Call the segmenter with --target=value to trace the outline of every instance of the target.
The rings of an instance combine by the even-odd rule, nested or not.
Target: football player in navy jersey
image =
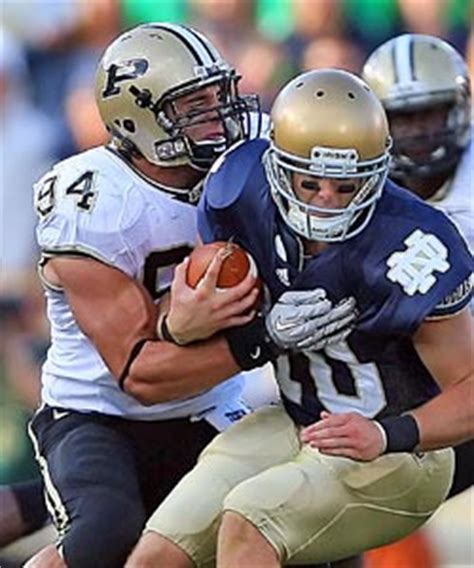
[[[390,177],[435,207],[444,211],[457,226],[467,241],[470,249],[474,251],[474,203],[471,184],[473,156],[471,109],[471,90],[468,66],[459,52],[442,38],[421,34],[403,34],[385,42],[372,52],[364,65],[362,76],[381,101],[387,113],[393,144]],[[405,566],[416,545],[422,553],[435,545],[423,540],[430,537],[425,530],[388,548],[371,553],[371,565],[377,566],[376,554],[382,562],[395,562]],[[449,496],[456,495],[474,484],[474,440],[455,447],[455,474]],[[471,300],[471,312],[474,305]]]
[[[381,101],[387,113],[394,146],[390,172],[391,177],[432,205],[444,211],[458,227],[471,249],[474,250],[474,204],[471,181],[473,157],[471,110],[471,89],[468,67],[462,56],[450,45],[440,38],[419,34],[403,34],[384,43],[371,54],[364,65],[363,77]],[[456,448],[455,479],[450,494],[456,494],[473,484],[474,441]],[[474,311],[474,303],[471,302],[471,311]]]
[[[472,341],[474,324],[468,306],[471,296],[472,255],[455,227],[444,214],[387,180],[391,143],[386,116],[380,101],[363,81],[342,70],[318,70],[296,77],[278,95],[272,109],[272,141],[256,140],[240,144],[221,157],[212,167],[200,205],[199,231],[205,242],[232,238],[253,255],[272,307],[265,317],[223,331],[231,356],[241,369],[251,368],[263,352],[277,350],[276,369],[283,405],[258,410],[215,438],[201,455],[198,464],[177,486],[151,518],[129,565],[200,566],[217,556],[217,566],[275,566],[334,561],[401,538],[423,524],[446,498],[453,478],[453,446],[472,437],[474,426]],[[169,312],[165,320],[168,337],[186,343],[199,337],[198,323],[192,319],[193,295],[185,283],[186,262],[176,269]],[[300,335],[306,321],[303,305],[310,311],[325,301],[336,307],[352,302],[358,314],[354,331],[328,343],[332,326],[326,326],[324,338]]]

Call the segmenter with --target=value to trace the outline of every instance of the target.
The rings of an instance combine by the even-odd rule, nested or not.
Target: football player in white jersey
[[[188,27],[164,24],[147,24],[122,34],[104,53],[97,72],[96,96],[101,116],[112,136],[111,145],[92,149],[57,164],[35,186],[35,204],[39,219],[37,235],[42,252],[40,274],[45,286],[52,341],[42,373],[42,406],[32,421],[30,431],[45,482],[47,504],[59,534],[57,547],[49,547],[29,562],[33,566],[105,567],[122,565],[150,513],[185,472],[192,466],[199,452],[216,433],[249,411],[241,399],[242,375],[219,384],[216,376],[202,374],[197,355],[191,365],[178,359],[175,345],[157,341],[156,324],[161,298],[170,286],[174,268],[197,244],[196,207],[205,173],[216,157],[235,142],[259,133],[258,98],[238,94],[238,76],[205,37]],[[221,306],[228,305],[227,325],[243,324],[252,316],[242,315],[255,301],[252,277],[222,295]],[[212,345],[196,349],[196,354],[211,357]]]
[[[364,78],[381,100],[387,112],[392,136],[394,142],[390,175],[403,186],[446,213],[456,225],[474,252],[474,201],[472,179],[473,155],[471,109],[471,91],[468,67],[462,56],[450,45],[440,38],[422,34],[403,34],[383,43],[368,57],[362,72]],[[474,441],[470,441],[455,448],[456,469],[450,496],[456,495],[473,484]],[[417,545],[422,552],[429,545],[422,543],[423,533],[416,533],[404,547],[402,542],[372,554],[370,561],[375,567],[379,564],[378,555],[386,555],[379,562],[406,562]],[[471,312],[474,305],[471,300]]]
[[[362,75],[382,102],[387,112],[392,137],[394,141],[390,176],[405,187],[442,210],[456,223],[473,250],[474,247],[474,201],[472,193],[472,151],[471,92],[468,68],[462,56],[450,45],[440,38],[418,34],[404,34],[382,44],[368,58],[364,66]]]
[[[39,272],[45,286],[52,341],[42,373],[42,406],[31,421],[30,432],[45,482],[47,504],[59,534],[58,545],[45,548],[27,563],[28,567],[121,567],[150,514],[195,461],[202,448],[221,430],[245,415],[249,407],[241,400],[242,374],[226,380],[241,369],[230,357],[225,337],[210,338],[216,330],[246,324],[255,316],[253,308],[259,292],[253,275],[208,301],[207,288],[214,289],[224,257],[217,254],[195,295],[202,298],[191,315],[199,329],[206,328],[208,340],[183,348],[164,340],[166,299],[175,268],[197,244],[197,205],[204,176],[215,159],[236,142],[258,135],[261,120],[256,97],[238,94],[238,76],[207,39],[189,27],[159,23],[142,25],[123,34],[107,48],[98,67],[96,97],[101,117],[113,137],[110,146],[95,148],[59,163],[36,184],[35,203],[39,218],[37,237],[42,253]],[[333,307],[329,302],[320,302],[302,322],[298,339],[315,335],[320,338],[352,322],[351,305]],[[263,348],[251,368],[259,367],[276,356],[269,344],[267,327],[260,326],[258,338]],[[293,310],[309,312],[299,296]],[[225,356],[216,354],[216,345],[225,346]]]

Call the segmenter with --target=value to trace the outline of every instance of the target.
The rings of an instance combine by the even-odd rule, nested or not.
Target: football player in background
[[[450,45],[440,38],[417,34],[405,34],[385,42],[371,54],[364,65],[362,76],[380,99],[387,113],[393,144],[390,177],[434,206],[443,210],[458,226],[472,249],[474,248],[474,207],[471,182],[473,153],[472,147],[471,92],[469,73],[466,63],[460,54]]]
[[[422,525],[445,499],[453,478],[453,450],[449,447],[472,437],[474,417],[472,399],[474,372],[471,355],[473,322],[470,312],[472,258],[464,241],[445,215],[388,181],[390,137],[385,112],[379,100],[364,82],[342,70],[319,70],[296,77],[279,94],[272,108],[272,141],[254,140],[229,151],[213,166],[200,204],[199,229],[204,242],[232,238],[252,254],[274,305],[266,319],[223,331],[233,357],[242,369],[252,367],[255,354],[270,348],[255,331],[264,324],[272,338],[285,347],[275,365],[284,406],[260,409],[219,435],[201,455],[198,465],[177,486],[147,523],[146,532],[129,560],[129,566],[191,567],[203,565],[217,555],[217,566],[266,566],[331,561],[400,539]],[[352,297],[359,315],[354,332],[330,345],[299,336],[300,317],[285,302],[309,291],[314,294],[312,307],[328,301],[336,306]],[[192,312],[192,295],[185,282],[185,263],[177,268],[166,322],[169,335],[186,343],[186,325]]]
[[[183,474],[190,469],[202,448],[223,428],[249,411],[241,399],[242,375],[221,383],[214,374],[203,379],[198,357],[182,364],[179,351],[174,344],[158,341],[156,324],[162,298],[170,285],[175,265],[188,255],[197,241],[196,210],[204,175],[215,158],[234,143],[247,137],[260,119],[256,97],[238,94],[238,76],[206,38],[188,27],[156,23],[140,26],[119,36],[104,53],[97,72],[96,95],[100,114],[112,137],[111,145],[91,149],[57,164],[35,187],[35,203],[39,221],[36,235],[42,252],[40,273],[45,287],[52,342],[42,373],[42,406],[32,420],[30,431],[45,482],[47,504],[59,535],[57,546],[49,546],[29,561],[28,566],[110,567],[123,565],[147,518]],[[224,326],[245,323],[257,293],[251,275],[244,283],[222,294],[217,305],[227,307]],[[195,348],[209,360],[214,355],[212,345]],[[220,258],[213,263],[218,270]]]
[[[471,108],[471,92],[468,68],[462,56],[450,45],[440,38],[418,34],[404,34],[384,43],[371,54],[364,65],[362,76],[380,99],[386,110],[394,143],[390,173],[390,177],[429,203],[445,212],[457,226],[466,239],[472,251],[474,247],[474,197],[472,193],[472,166],[473,162]],[[418,557],[431,555],[423,532],[417,532],[407,539],[370,554],[368,560],[374,566],[391,564],[404,565],[413,564],[414,549],[419,550]],[[455,447],[455,475],[449,496],[456,495],[473,484],[474,441]]]

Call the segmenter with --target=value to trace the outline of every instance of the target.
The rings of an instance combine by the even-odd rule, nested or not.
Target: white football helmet
[[[392,153],[391,175],[403,181],[403,177],[429,177],[449,170],[455,166],[470,137],[470,84],[467,66],[460,54],[451,46],[440,38],[417,34],[404,34],[386,42],[376,49],[369,57],[364,67],[362,76],[383,103],[389,118],[404,118],[409,126],[413,113],[430,109],[444,109],[443,125],[438,131],[424,132],[419,129],[400,135],[393,130],[394,145]]]
[[[306,239],[331,242],[345,240],[359,233],[369,222],[383,187],[388,172],[390,141],[387,119],[381,103],[366,84],[353,74],[337,69],[321,69],[303,74],[292,80],[277,96],[271,112],[272,130],[270,147],[264,158],[264,164],[274,200],[288,226]],[[292,176],[294,172],[321,178],[357,179],[361,181],[360,187],[347,207],[336,209],[321,208],[304,202],[297,197],[292,186]]]
[[[216,158],[234,142],[247,136],[250,111],[259,111],[258,99],[255,95],[239,96],[237,85],[240,78],[234,69],[229,66],[209,40],[196,31],[186,26],[161,23],[151,23],[139,26],[119,36],[104,53],[98,68],[96,80],[96,98],[101,117],[117,145],[123,150],[145,157],[149,162],[164,167],[191,165],[199,169],[207,170]],[[193,111],[174,120],[169,112],[177,98],[213,84],[220,85],[221,102],[217,106],[200,111]],[[188,127],[210,120],[210,114],[215,118],[217,113],[222,122],[224,133],[223,137],[197,141],[190,138],[186,132]]]

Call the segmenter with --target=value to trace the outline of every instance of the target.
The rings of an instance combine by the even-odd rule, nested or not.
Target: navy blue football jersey
[[[308,424],[317,420],[322,409],[332,412],[356,411],[370,418],[397,414],[421,404],[438,392],[437,384],[417,355],[410,338],[424,319],[456,313],[468,305],[471,294],[472,257],[463,239],[446,216],[405,190],[387,182],[370,221],[364,230],[348,240],[332,244],[315,256],[305,258],[302,240],[287,227],[272,198],[261,159],[269,144],[264,139],[243,144],[220,159],[211,170],[199,208],[198,227],[203,242],[232,239],[253,255],[273,303],[284,291],[323,288],[334,304],[349,296],[355,297],[359,314],[356,327],[347,340],[317,352],[308,350],[281,356],[276,363],[277,378],[287,410],[298,424]]]

